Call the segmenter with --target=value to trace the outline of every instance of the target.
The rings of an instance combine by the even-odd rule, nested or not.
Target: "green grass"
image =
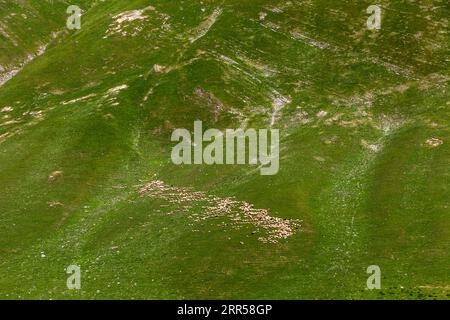
[[[367,1],[324,1],[305,2],[269,1],[158,1],[136,0],[78,3],[85,10],[80,31],[64,31],[51,40],[51,32],[65,29],[65,5],[61,0],[23,6],[12,0],[0,6],[0,19],[16,37],[19,45],[0,37],[0,65],[17,66],[41,44],[49,44],[46,52],[29,63],[11,80],[0,87],[0,109],[11,106],[14,110],[0,116],[0,299],[175,299],[450,299],[450,229],[449,210],[450,180],[448,64],[448,2],[433,0],[421,5],[411,1],[380,2],[384,11],[382,29],[376,33],[365,29]],[[279,95],[291,98],[274,125],[281,130],[280,172],[274,176],[262,176],[251,166],[174,166],[170,160],[171,147],[170,134],[174,128],[191,128],[198,118],[209,128],[237,128],[246,120],[248,127],[265,128],[270,124],[273,97]],[[196,223],[184,213],[167,214],[177,208],[159,200],[139,195],[139,186],[154,179],[223,197],[232,197],[269,210],[273,216],[302,220],[300,231],[276,244],[261,243],[252,226],[237,229],[220,227],[216,218]],[[152,5],[156,10],[147,12],[148,20],[131,22],[129,28],[144,27],[135,37],[115,35],[103,38],[115,14]],[[72,263],[82,266],[82,290],[67,290],[65,268]],[[192,44],[188,39],[217,6],[224,10],[210,30]],[[366,267],[375,264],[382,268],[382,290],[366,291]],[[215,97],[214,103],[195,94],[199,87]],[[439,138],[444,144],[433,148],[425,143],[429,138]],[[127,83],[128,88],[113,96],[107,90]],[[30,15],[30,20],[3,18],[13,13]],[[173,68],[168,73],[153,72],[154,64]],[[48,178],[54,171],[63,171],[62,176],[51,182]],[[217,115],[213,108],[220,101],[225,111]],[[259,19],[259,12],[268,13],[263,22]],[[167,14],[168,28],[160,28]],[[268,9],[274,7],[283,8],[279,14]],[[73,104],[68,101],[92,95]],[[28,112],[42,111],[42,118]],[[377,146],[377,153],[363,145]],[[316,47],[314,43],[327,44],[327,48]],[[202,213],[195,206],[190,213]]]

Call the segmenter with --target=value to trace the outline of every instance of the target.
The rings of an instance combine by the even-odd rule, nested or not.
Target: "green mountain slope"
[[[154,299],[175,298],[318,299],[450,298],[450,236],[449,201],[450,189],[448,22],[449,2],[432,0],[424,4],[408,1],[381,1],[383,20],[381,31],[369,31],[366,27],[368,1],[189,1],[77,1],[84,11],[81,30],[65,30],[66,9],[69,4],[64,1],[29,2],[0,0],[0,66],[0,77],[15,69],[0,85],[0,277],[1,298],[49,299],[104,298]],[[174,128],[192,128],[198,118],[206,128],[280,128],[280,172],[273,176],[261,176],[254,166],[173,165],[171,161],[171,134]],[[67,290],[65,269],[72,264],[82,267],[82,290]],[[382,272],[382,290],[366,290],[367,266],[379,265]],[[273,218],[263,226],[250,219],[253,215]],[[265,242],[288,228],[288,237]]]

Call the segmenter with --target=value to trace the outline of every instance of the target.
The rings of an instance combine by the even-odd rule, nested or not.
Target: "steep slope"
[[[65,26],[67,2],[62,0],[53,0],[49,1],[0,1],[0,49],[2,53],[0,56],[0,87],[13,77],[24,67],[38,56],[42,55],[45,51],[62,33],[66,32]],[[78,1],[78,4],[86,8],[90,7],[96,1]]]
[[[2,38],[0,64],[19,65],[27,54],[50,42],[46,51],[31,61],[0,87],[0,274],[1,297],[10,298],[449,298],[449,185],[448,2],[435,0],[424,6],[409,1],[383,2],[383,26],[379,32],[365,28],[367,2],[299,1],[130,1],[79,2],[85,12],[80,31],[65,30],[65,1],[41,2],[30,10],[19,1],[1,1],[0,16],[18,16],[24,9],[35,13],[36,32],[25,32],[24,21],[6,24],[10,42]],[[279,128],[281,132],[280,172],[274,176],[261,176],[253,166],[172,165],[170,134],[174,128],[191,128],[198,118],[211,128]],[[82,290],[67,291],[65,268],[72,263],[82,266]],[[383,290],[366,291],[367,265],[379,265],[383,273]],[[272,218],[274,223],[261,226],[250,219],[253,213]],[[288,236],[264,241],[287,230]],[[64,30],[51,42],[51,32]]]

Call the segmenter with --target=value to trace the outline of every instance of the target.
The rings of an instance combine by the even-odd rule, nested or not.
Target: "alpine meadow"
[[[133,299],[146,300],[190,299],[354,300],[450,300],[450,41],[449,28],[450,2],[446,0],[357,0],[72,0],[0,0],[0,299],[49,300]]]

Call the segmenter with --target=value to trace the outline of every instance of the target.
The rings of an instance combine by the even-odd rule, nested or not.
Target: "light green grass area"
[[[416,1],[378,1],[382,9],[382,28],[377,31],[366,28],[368,1],[183,0],[76,1],[83,11],[81,30],[66,29],[66,1],[0,1],[0,77],[13,69],[21,69],[0,88],[0,299],[438,299],[450,299],[450,197],[449,2],[444,0]],[[194,120],[202,120],[204,128],[269,128],[280,129],[280,171],[275,176],[261,176],[254,166],[174,165],[171,161],[171,134],[174,128],[193,128]],[[224,199],[232,198],[269,211],[271,216],[302,222],[292,235],[273,244],[257,240],[266,232],[249,223],[237,228],[226,215],[205,219],[192,219],[207,214],[199,201],[187,208],[138,191],[146,184],[157,179],[177,190],[199,191]],[[82,290],[67,290],[65,269],[72,264],[81,266]],[[367,266],[379,265],[382,273],[382,290],[366,290]],[[139,18],[119,22],[117,15],[126,12]],[[286,102],[276,111],[277,100]]]

